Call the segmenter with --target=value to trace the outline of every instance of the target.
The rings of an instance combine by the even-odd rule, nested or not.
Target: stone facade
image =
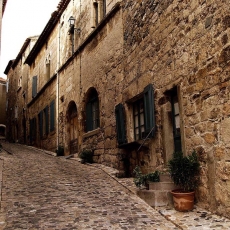
[[[94,161],[118,168],[123,175],[131,175],[135,166],[140,165],[143,172],[150,172],[156,169],[164,170],[174,151],[182,151],[187,155],[194,149],[198,152],[202,173],[201,184],[197,193],[199,204],[215,212],[230,217],[229,193],[230,167],[229,163],[230,149],[229,139],[230,117],[229,51],[230,21],[230,11],[227,3],[223,1],[204,1],[156,0],[96,1],[89,0],[85,1],[62,0],[25,61],[29,66],[26,128],[28,138],[26,143],[54,151],[63,146],[65,155],[77,153],[84,149],[91,149],[94,153]],[[71,15],[76,19],[73,28],[67,22]],[[10,68],[9,75],[16,78]]]
[[[229,170],[229,130],[230,126],[229,117],[230,94],[229,69],[229,54],[230,12],[227,2],[219,1],[172,1],[147,1],[126,1],[123,8],[124,12],[124,52],[127,56],[124,60],[124,75],[130,77],[123,84],[124,96],[133,97],[133,91],[137,94],[146,84],[153,83],[155,90],[156,124],[157,128],[156,135],[151,146],[151,153],[144,163],[148,166],[157,166],[163,163],[173,149],[167,149],[171,144],[170,125],[168,120],[171,110],[167,97],[169,90],[177,86],[180,105],[180,121],[182,145],[182,150],[187,154],[196,149],[200,158],[202,169],[202,181],[198,195],[199,200],[205,207],[229,217],[229,197],[230,193],[229,186],[230,175]]]
[[[0,78],[0,112],[1,110],[0,115],[0,136],[5,137],[6,129],[6,80],[2,78]]]
[[[27,115],[28,117],[27,111],[28,91],[28,87],[29,67],[26,65],[24,65],[25,58],[29,53],[31,49],[35,43],[38,37],[31,37],[26,39],[22,47],[15,60],[10,60],[4,72],[7,76],[8,91],[6,92],[7,108],[6,114],[7,116],[7,139],[14,142],[27,143],[26,125]]]

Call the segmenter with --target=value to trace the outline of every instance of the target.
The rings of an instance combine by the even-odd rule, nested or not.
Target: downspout
[[[56,141],[57,148],[56,149],[58,154],[58,148],[60,144],[59,141],[59,76],[60,60],[60,21],[59,19],[58,26],[58,39],[57,56],[57,71],[56,69],[57,76],[56,93],[56,123],[57,140]]]
[[[79,71],[80,77],[79,75],[80,81],[80,96],[82,93],[82,89],[81,74],[81,52],[79,49],[79,57],[80,67]],[[82,26],[81,13],[81,9],[82,5],[81,4],[81,0],[80,1],[80,23],[79,27],[81,30]],[[82,38],[81,40],[82,32],[80,31],[79,39],[80,37],[80,44],[81,42]]]

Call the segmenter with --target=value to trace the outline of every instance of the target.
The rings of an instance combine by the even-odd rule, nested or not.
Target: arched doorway
[[[67,113],[67,131],[68,135],[67,136],[67,140],[69,152],[69,154],[74,154],[78,152],[78,122],[77,111],[77,107],[74,101],[71,101],[68,106]]]

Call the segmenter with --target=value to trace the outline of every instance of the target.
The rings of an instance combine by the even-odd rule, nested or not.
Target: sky
[[[57,9],[58,4],[61,0],[8,0],[3,17],[2,24],[2,33],[0,63],[0,77],[6,78],[7,77],[4,72],[9,61],[15,59],[20,51],[24,43],[27,38],[33,36],[40,35],[50,18],[52,13]]]

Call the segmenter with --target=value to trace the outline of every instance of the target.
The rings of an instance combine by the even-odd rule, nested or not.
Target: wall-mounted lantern
[[[69,28],[69,33],[72,34],[74,34],[75,29],[79,35],[81,31],[80,28],[76,28],[74,27],[75,23],[75,19],[76,20],[73,16],[70,16],[69,21],[68,19],[70,30]]]

